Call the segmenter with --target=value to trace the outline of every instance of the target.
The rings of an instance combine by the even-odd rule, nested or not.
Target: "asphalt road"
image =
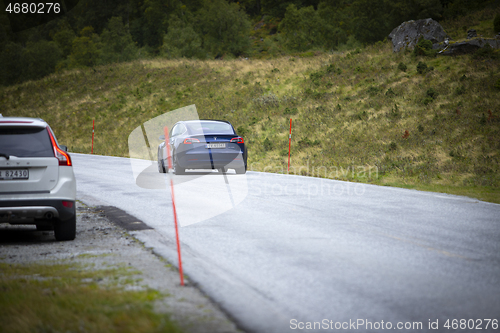
[[[243,329],[252,332],[282,332],[345,331],[458,332],[463,331],[500,332],[500,206],[465,197],[296,176],[248,172],[246,176],[199,173],[174,177],[174,187],[179,219],[185,273],[228,312]],[[166,177],[156,173],[156,166],[123,158],[72,154],[79,198],[90,205],[111,205],[121,208],[155,229],[138,231],[134,235],[176,264],[173,218],[169,183]]]

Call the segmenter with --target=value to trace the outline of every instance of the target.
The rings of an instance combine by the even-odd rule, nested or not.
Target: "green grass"
[[[118,280],[126,272],[122,269],[90,270],[75,264],[42,264],[20,265],[0,263],[0,326],[0,332],[181,332],[167,316],[153,312],[153,302],[164,296],[154,290],[131,291],[124,289],[124,283],[104,285],[100,282],[104,279]]]
[[[409,52],[393,53],[390,43],[379,43],[361,50],[329,54],[319,52],[306,57],[296,55],[264,60],[219,60],[205,61],[152,59],[59,73],[40,80],[0,89],[0,100],[4,116],[40,116],[52,125],[60,142],[67,145],[72,152],[91,153],[92,119],[96,121],[94,153],[128,157],[128,134],[146,121],[166,112],[195,103],[200,117],[229,120],[244,137],[249,149],[249,170],[286,172],[288,144],[289,119],[293,118],[292,165],[297,173],[324,177],[378,184],[397,184],[425,189],[433,186],[449,193],[462,193],[500,204],[500,102],[500,77],[499,50],[479,58],[471,56],[443,57],[415,57]],[[482,12],[470,19],[474,27],[487,26],[484,22],[492,19],[494,14]],[[461,29],[461,21],[445,22],[453,34]],[[356,173],[336,172],[356,167]],[[362,169],[378,171],[363,174]]]

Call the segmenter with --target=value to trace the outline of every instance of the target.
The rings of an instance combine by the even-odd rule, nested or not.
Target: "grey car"
[[[4,117],[0,116],[0,223],[19,224],[34,224],[38,230],[54,230],[55,239],[61,241],[74,239],[76,232],[76,181],[73,170],[71,158],[67,152],[67,147],[59,145],[54,133],[48,124],[42,119],[14,117]]]

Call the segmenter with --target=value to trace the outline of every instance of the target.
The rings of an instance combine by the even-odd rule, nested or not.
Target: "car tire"
[[[237,174],[245,174],[246,172],[247,167],[245,164],[244,166],[239,168],[235,168],[236,175]]]
[[[76,235],[76,215],[75,213],[72,217],[66,220],[57,220],[54,224],[54,234],[57,241],[65,241],[74,240]]]
[[[166,169],[164,165],[164,161],[163,159],[159,159],[158,162],[158,169],[159,173],[166,173]]]
[[[173,154],[174,158],[174,171],[176,175],[184,175],[185,173],[185,169],[180,167],[178,164],[177,158],[175,158],[175,153]]]

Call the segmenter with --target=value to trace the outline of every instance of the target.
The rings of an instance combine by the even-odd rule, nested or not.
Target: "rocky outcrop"
[[[430,18],[427,19],[425,19],[414,21],[408,21],[403,23],[391,32],[388,37],[392,41],[393,47],[393,52],[398,52],[403,49],[413,49],[417,43],[420,37],[429,40],[434,44],[446,41],[444,40],[450,38],[438,22]]]
[[[447,55],[459,55],[473,53],[479,49],[486,46],[488,44],[493,48],[497,49],[500,48],[500,39],[473,38],[469,40],[461,42],[453,43],[449,43],[449,45],[441,44],[434,44],[432,49],[442,49],[438,54]]]
[[[475,29],[471,29],[467,31],[467,39],[471,39],[477,37],[477,33]]]

